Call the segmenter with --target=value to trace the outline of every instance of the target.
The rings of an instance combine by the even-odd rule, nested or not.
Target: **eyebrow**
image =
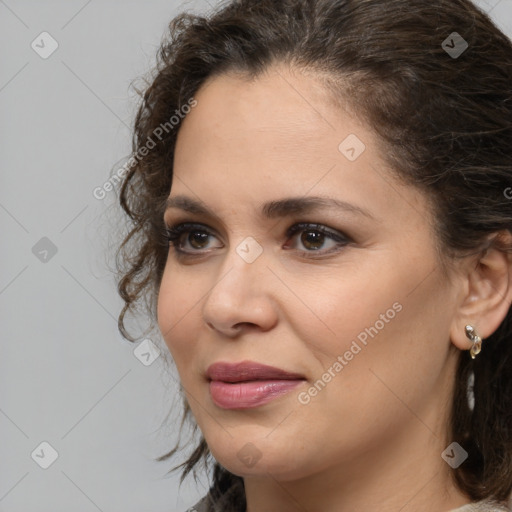
[[[329,209],[340,209],[345,211],[362,215],[374,220],[376,219],[370,212],[357,206],[341,200],[332,198],[317,196],[308,196],[304,197],[294,197],[271,201],[261,205],[261,216],[272,219],[294,215],[306,214],[316,210]],[[165,205],[165,211],[172,208],[180,209],[188,212],[194,214],[209,216],[220,221],[219,216],[209,209],[202,201],[183,195],[176,196],[167,198]]]

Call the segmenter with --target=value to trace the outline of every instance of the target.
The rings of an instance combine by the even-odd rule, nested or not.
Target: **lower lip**
[[[305,381],[303,380],[262,380],[258,381],[250,381],[246,382],[230,383],[219,381],[210,381],[209,387],[211,396],[214,403],[218,406],[225,409],[230,409],[251,408],[263,405],[282,395],[287,393]]]

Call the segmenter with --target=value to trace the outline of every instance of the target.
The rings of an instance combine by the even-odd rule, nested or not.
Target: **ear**
[[[480,253],[467,259],[463,280],[463,292],[457,313],[453,320],[450,332],[452,342],[461,350],[468,350],[472,344],[465,334],[465,325],[473,326],[477,334],[484,340],[494,333],[507,315],[512,301],[512,254],[505,251],[502,247],[512,247],[512,235],[507,229],[489,237],[487,249]],[[481,348],[485,350],[485,340]]]

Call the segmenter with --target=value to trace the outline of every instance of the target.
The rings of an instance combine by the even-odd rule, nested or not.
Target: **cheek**
[[[302,340],[307,340],[311,350],[317,348],[319,353],[328,354],[328,357],[342,355],[350,348],[355,340],[363,349],[371,340],[385,337],[392,324],[399,322],[403,310],[402,297],[389,272],[380,277],[380,281],[368,273],[351,269],[351,271],[342,271],[339,278],[333,276],[332,272],[325,278],[319,276],[312,283],[307,280],[296,283],[295,288],[304,299],[308,307],[297,304],[294,318],[290,318],[291,325],[301,326],[301,332],[297,333]],[[318,356],[324,366],[330,361],[323,356]],[[355,346],[354,351],[359,350]]]
[[[177,272],[170,273],[166,268],[163,276],[158,296],[157,311],[158,325],[164,340],[179,370],[188,363],[194,353],[194,349],[198,339],[193,330],[199,327],[198,311],[201,293],[195,291],[196,281],[187,280]]]
[[[381,417],[391,421],[393,415],[407,416],[407,410],[418,411],[426,410],[428,404],[434,396],[446,390],[438,388],[442,379],[442,374],[450,346],[449,333],[451,314],[451,305],[441,293],[436,294],[435,287],[427,287],[408,296],[403,296],[400,301],[402,308],[374,337],[369,336],[366,344],[351,367],[347,367],[346,377],[348,385],[360,402],[370,404],[371,409],[383,411]]]
[[[321,280],[323,286],[308,290],[303,286],[303,296],[308,297],[308,304],[315,315],[308,313],[295,317],[301,321],[294,325],[301,331],[296,333],[306,344],[308,349],[316,358],[314,378],[318,379],[324,377],[332,383],[326,386],[331,392],[321,391],[326,401],[331,393],[335,393],[329,399],[349,405],[353,402],[371,404],[378,408],[383,401],[396,400],[386,384],[393,390],[399,390],[401,398],[415,400],[418,387],[431,390],[441,369],[449,346],[448,333],[453,310],[446,288],[432,276],[419,286],[416,272],[404,273],[397,270],[383,272],[380,276],[375,275],[370,279],[361,272],[353,272],[353,278],[348,277],[338,280]],[[326,372],[337,375],[332,379]]]

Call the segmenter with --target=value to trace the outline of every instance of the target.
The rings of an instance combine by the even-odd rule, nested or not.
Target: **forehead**
[[[251,80],[240,75],[225,74],[209,79],[196,93],[197,106],[187,115],[180,128],[175,153],[175,166],[189,168],[208,160],[209,166],[221,159],[224,167],[237,166],[243,161],[245,170],[256,164],[262,172],[282,173],[288,165],[294,166],[297,171],[301,168],[327,169],[340,160],[339,144],[349,135],[356,133],[370,147],[373,134],[355,117],[339,108],[334,112],[329,93],[318,81],[299,72],[277,67]]]
[[[290,122],[301,121],[297,128],[302,127],[304,131],[316,121],[321,120],[332,127],[325,116],[328,112],[328,104],[333,102],[328,91],[312,73],[306,74],[296,69],[275,65],[255,77],[249,77],[245,74],[230,72],[209,78],[199,90],[196,99],[201,98],[204,107],[226,119],[234,116],[243,124],[249,124],[263,128],[284,127]]]
[[[238,75],[221,75],[207,81],[194,96],[198,103],[184,119],[179,131],[174,158],[174,172],[178,179],[173,180],[172,196],[184,194],[195,197],[217,210],[234,213],[246,206],[253,211],[254,205],[287,197],[312,195],[329,196],[354,204],[379,216],[392,213],[396,219],[410,219],[411,207],[423,215],[422,199],[414,189],[394,183],[378,148],[375,133],[347,109],[335,108],[327,90],[310,76],[275,68],[251,81]],[[359,141],[363,150],[355,160],[349,159],[341,149],[347,139]]]

